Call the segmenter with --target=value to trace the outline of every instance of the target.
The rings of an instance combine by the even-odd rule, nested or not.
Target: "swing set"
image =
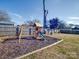
[[[46,40],[45,36],[42,30],[43,28],[42,29],[43,26],[39,23],[34,23],[32,27],[34,27],[33,38],[34,38],[38,40]],[[19,44],[21,41],[21,39],[23,31],[24,26],[22,25],[21,24],[20,31],[21,29],[19,36]],[[30,36],[30,35],[29,34],[29,36]]]
[[[34,36],[37,40],[38,39],[44,40],[45,38],[45,36],[43,32],[42,31],[42,25],[38,23],[35,23],[35,29]]]

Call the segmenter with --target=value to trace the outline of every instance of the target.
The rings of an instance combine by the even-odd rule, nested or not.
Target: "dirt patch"
[[[18,41],[20,40],[16,39],[12,39],[8,40],[3,43],[0,43],[0,59],[12,59],[16,57],[19,57],[20,56],[28,53],[36,50],[44,47],[54,43],[60,40],[61,39],[57,39],[52,37],[46,37],[47,40],[40,40],[34,39],[31,37],[26,37],[21,39],[21,43],[19,45]]]

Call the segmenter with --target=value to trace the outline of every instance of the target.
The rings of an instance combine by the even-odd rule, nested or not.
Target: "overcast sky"
[[[43,13],[42,4],[42,0],[0,0],[0,10],[7,10],[12,18],[13,22],[14,21],[18,24],[22,23],[27,20],[38,19],[40,19],[42,23],[43,19]],[[48,20],[54,17],[58,17],[60,19],[65,21],[69,23],[79,24],[79,0],[46,0],[46,9],[48,9],[48,14],[47,18]]]

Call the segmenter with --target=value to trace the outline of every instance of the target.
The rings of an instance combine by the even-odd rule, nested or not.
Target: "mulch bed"
[[[6,41],[2,43],[0,43],[0,59],[12,59],[20,56],[28,53],[36,50],[44,47],[54,43],[60,40],[61,39],[57,39],[52,37],[46,37],[47,40],[46,41],[44,40],[40,40],[34,39],[31,37],[25,37],[27,38],[22,38],[21,41],[22,41],[21,44],[18,43],[18,39],[11,39]]]

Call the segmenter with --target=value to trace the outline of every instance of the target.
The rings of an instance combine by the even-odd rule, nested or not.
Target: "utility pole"
[[[48,13],[46,9],[44,8],[46,8],[45,5],[45,0],[43,0],[43,28],[46,28],[47,27],[46,22],[46,17]]]

